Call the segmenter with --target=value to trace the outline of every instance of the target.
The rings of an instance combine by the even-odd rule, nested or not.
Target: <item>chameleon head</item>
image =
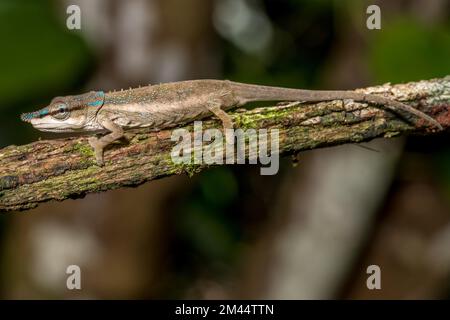
[[[97,92],[90,92],[82,95],[59,97],[54,98],[48,106],[34,112],[26,113],[21,115],[21,120],[32,124],[33,127],[41,131],[58,132],[73,132],[82,131],[94,124],[97,112],[102,106],[104,102],[104,94],[101,90]]]

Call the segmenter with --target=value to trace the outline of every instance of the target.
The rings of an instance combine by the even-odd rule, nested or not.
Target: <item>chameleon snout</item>
[[[21,114],[20,119],[25,122],[30,123],[31,123],[31,120],[37,117],[39,117],[39,112],[31,112],[29,113],[25,113]]]

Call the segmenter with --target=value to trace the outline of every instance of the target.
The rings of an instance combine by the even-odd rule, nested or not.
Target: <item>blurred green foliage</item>
[[[377,32],[375,38],[370,42],[369,59],[369,65],[374,79],[378,82],[390,82],[394,83],[421,80],[445,76],[450,74],[450,25],[427,25],[416,18],[406,17],[402,17],[383,24],[382,32]]]
[[[36,103],[43,103],[50,98],[65,92],[78,85],[90,70],[92,59],[89,49],[80,36],[79,32],[66,30],[65,21],[66,15],[64,6],[59,7],[50,1],[42,1],[24,0],[20,1],[8,0],[1,0],[0,5],[0,37],[1,41],[0,60],[0,108],[3,114],[0,120],[1,139],[0,144],[17,143],[15,131],[20,135],[23,131],[18,116],[24,109],[31,110],[37,109]]]
[[[0,105],[23,99],[24,95],[42,96],[56,90],[67,89],[68,85],[73,84],[82,71],[88,66],[88,49],[77,32],[71,32],[65,29],[64,21],[58,21],[55,16],[53,7],[49,1],[23,1],[3,0],[0,4],[0,37],[2,41],[2,49],[0,53],[0,69],[2,70],[0,80]]]

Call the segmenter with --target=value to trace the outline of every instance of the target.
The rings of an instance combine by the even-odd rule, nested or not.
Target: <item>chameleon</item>
[[[442,127],[436,120],[424,113],[406,104],[380,95],[341,90],[309,90],[267,86],[241,83],[227,80],[209,80],[193,80],[165,83],[126,90],[108,92],[98,91],[91,91],[87,93],[54,98],[49,105],[37,111],[22,114],[21,119],[40,131],[77,133],[107,133],[101,137],[91,136],[88,141],[94,152],[96,161],[99,166],[104,165],[103,154],[105,148],[113,142],[125,136],[124,130],[135,128],[149,128],[155,131],[180,125],[215,115],[222,123],[224,129],[233,129],[233,121],[226,111],[256,101],[288,101],[317,102],[349,99],[360,102],[369,103],[382,106],[395,112],[402,111],[413,115],[426,121],[442,131]]]

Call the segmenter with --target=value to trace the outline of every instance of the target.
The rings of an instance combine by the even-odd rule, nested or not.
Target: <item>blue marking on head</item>
[[[99,98],[98,99],[92,102],[88,102],[87,106],[97,107],[102,105],[104,100],[104,93],[103,91],[99,91],[95,93],[97,94],[95,95]]]
[[[89,102],[88,105],[89,106],[94,106],[92,107],[100,106],[103,102],[103,100],[97,100],[93,102]]]
[[[44,116],[49,114],[49,112],[48,108],[44,108],[40,110],[39,113],[40,116]]]

